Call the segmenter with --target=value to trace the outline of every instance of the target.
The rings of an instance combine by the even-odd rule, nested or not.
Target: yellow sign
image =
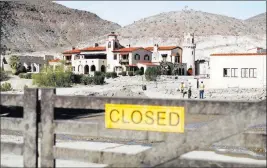
[[[124,129],[133,130],[155,131],[162,132],[177,132],[184,133],[184,107],[164,106],[157,106],[137,105],[115,104],[105,104],[105,124],[106,128]]]

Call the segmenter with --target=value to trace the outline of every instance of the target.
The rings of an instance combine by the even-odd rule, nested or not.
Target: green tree
[[[149,81],[156,81],[158,76],[160,75],[160,71],[159,67],[149,67],[146,69],[145,76],[146,80]]]
[[[12,69],[12,73],[15,74],[16,74],[18,70],[20,65],[19,62],[20,60],[18,56],[14,56],[14,55],[10,57],[9,64]]]

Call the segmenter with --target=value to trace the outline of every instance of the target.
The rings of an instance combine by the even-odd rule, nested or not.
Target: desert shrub
[[[44,69],[41,73],[34,74],[32,75],[33,83],[39,86],[50,87],[70,87],[72,84],[72,72],[70,71],[64,70],[64,66],[60,66],[54,72],[53,68],[49,67],[45,68]]]
[[[127,75],[126,71],[123,71],[122,74],[122,76],[126,76]]]
[[[0,81],[4,81],[8,79],[9,77],[8,78],[8,73],[2,70],[0,70]]]
[[[26,73],[25,76],[26,79],[32,79],[32,73]]]
[[[15,74],[16,74],[19,64],[20,59],[19,58],[18,56],[13,56],[15,55],[11,56],[9,60],[9,64],[12,69],[12,73]]]
[[[0,87],[1,92],[10,91],[14,90],[13,89],[10,83],[6,82],[4,83],[2,83]]]
[[[32,73],[19,73],[19,75],[17,75],[21,78],[30,79],[32,79]]]
[[[95,71],[94,74],[94,76],[103,76],[104,74],[104,73],[99,71]]]
[[[118,77],[116,72],[108,72],[105,74],[106,78],[114,78]]]
[[[105,77],[103,76],[94,76],[93,78],[92,76],[93,82],[93,84],[97,85],[101,85],[104,84],[105,80]]]
[[[105,76],[102,76],[104,75],[89,77],[91,76],[84,75],[81,79],[81,83],[85,85],[95,84],[96,85],[100,85],[104,84],[105,80]]]
[[[135,75],[143,75],[143,71],[139,69],[140,70],[135,71]]]
[[[156,81],[157,77],[160,75],[160,71],[158,67],[149,67],[146,69],[145,76],[146,80],[149,81]]]
[[[20,73],[18,76],[21,78],[25,78],[25,74],[27,73]]]
[[[82,80],[83,75],[79,74],[72,74],[71,81],[72,79],[72,83],[76,83],[77,84],[82,83],[81,78]]]
[[[81,83],[85,85],[88,85],[93,83],[93,78],[87,75],[83,75],[81,79]]]
[[[134,76],[134,72],[131,71],[129,72],[128,73],[129,76]]]

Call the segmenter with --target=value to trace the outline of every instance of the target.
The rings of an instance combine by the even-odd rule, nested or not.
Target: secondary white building
[[[251,53],[231,53],[215,54],[211,54],[210,59],[210,80],[209,84],[210,88],[226,88],[230,87],[249,88],[259,88],[266,87],[266,52],[262,53],[263,52],[257,52]]]

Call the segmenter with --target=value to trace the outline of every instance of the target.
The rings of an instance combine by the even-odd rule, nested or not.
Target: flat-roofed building
[[[266,52],[255,52],[253,53],[229,53],[211,54],[210,59],[210,80],[209,84],[210,88],[226,88],[230,87],[247,88],[259,88],[266,87]]]

